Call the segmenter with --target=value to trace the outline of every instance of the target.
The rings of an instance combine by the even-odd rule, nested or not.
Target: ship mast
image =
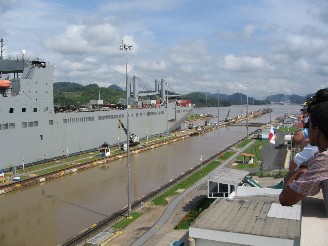
[[[1,38],[0,43],[0,52],[1,50],[0,55],[0,60],[3,60],[3,56],[4,46],[4,42],[3,38]]]

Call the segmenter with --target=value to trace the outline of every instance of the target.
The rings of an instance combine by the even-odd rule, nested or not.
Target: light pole
[[[169,135],[169,128],[168,123],[169,125],[168,121],[169,115],[168,117],[169,108],[168,110],[169,106],[168,93],[168,87],[169,83],[167,82],[165,83],[166,87],[166,104],[167,112],[166,114],[167,118],[166,123],[167,121],[167,135]]]
[[[246,94],[247,98],[246,103],[246,124],[247,138],[249,137],[249,128],[248,130],[249,124],[249,120],[248,116],[249,118],[248,109],[248,89],[249,83],[245,83],[244,85],[246,86]]]
[[[219,106],[220,102],[219,97],[219,89],[218,92],[218,125],[219,123]]]
[[[205,103],[207,109],[207,91],[206,93],[206,105]]]
[[[201,174],[203,174],[202,163],[202,156],[201,154],[200,160],[201,170]]]
[[[130,157],[129,134],[129,115],[128,111],[129,105],[129,87],[128,82],[127,63],[127,52],[128,50],[132,50],[133,47],[124,43],[123,44],[123,39],[122,41],[122,45],[120,46],[120,50],[125,50],[126,72],[126,118],[127,118],[126,122],[126,126],[127,132],[126,130],[127,138],[127,157],[128,177],[128,216],[132,215],[131,214],[131,177]]]
[[[272,110],[270,106],[270,125],[271,123],[272,118],[271,120],[271,114]],[[271,92],[273,91],[269,90],[270,96],[270,105],[271,103]]]

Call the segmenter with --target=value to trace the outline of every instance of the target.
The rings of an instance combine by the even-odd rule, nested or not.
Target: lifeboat
[[[0,89],[7,89],[11,87],[11,81],[9,80],[0,80]]]

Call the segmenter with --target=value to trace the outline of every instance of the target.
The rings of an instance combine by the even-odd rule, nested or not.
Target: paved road
[[[263,170],[267,170],[282,169],[284,168],[284,164],[287,151],[286,147],[284,144],[284,139],[285,133],[278,133],[277,135],[278,137],[275,144],[274,145],[269,142],[263,146],[263,147],[260,152],[262,157],[263,163]]]
[[[162,226],[166,223],[173,213],[174,210],[181,201],[192,191],[200,186],[207,181],[211,173],[210,173],[192,186],[179,195],[167,208],[163,214],[156,223],[152,226],[150,230],[148,231],[131,245],[134,246],[141,246],[157,232],[159,231]],[[221,165],[214,170],[214,171],[222,168],[229,163],[251,145],[254,143],[254,140],[247,145],[243,148],[241,149],[228,159],[224,161]]]

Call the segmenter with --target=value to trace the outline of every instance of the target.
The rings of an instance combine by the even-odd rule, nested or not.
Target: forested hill
[[[96,100],[100,97],[104,102],[106,104],[116,104],[125,98],[125,91],[117,85],[112,85],[106,88],[104,87],[100,87],[96,84],[91,84],[84,86],[80,84],[71,82],[56,82],[54,85],[54,102],[56,106],[61,106],[74,105],[78,106],[82,105],[86,105],[92,100]],[[217,107],[219,100],[220,106],[241,105],[245,105],[247,101],[247,95],[238,92],[231,95],[221,94],[214,94],[202,92],[193,92],[181,96],[181,99],[187,99],[191,100],[195,107]],[[248,97],[248,103],[256,105],[269,104],[272,102],[278,103],[286,101],[296,104],[302,104],[311,94],[304,96],[279,94],[258,98]]]
[[[64,106],[73,105],[77,106],[89,104],[90,100],[97,100],[99,97],[99,93],[101,99],[106,104],[117,104],[121,99],[125,98],[125,92],[119,87],[115,85],[112,85],[106,88],[100,87],[96,84],[91,84],[84,86],[76,83],[68,82],[58,82],[54,84],[54,104],[58,106]]]
[[[247,104],[247,95],[238,92],[231,95],[223,94],[214,94],[202,92],[193,92],[182,96],[183,99],[188,99],[192,101],[197,107],[217,107],[219,101],[221,107],[222,106],[239,105],[243,105]],[[282,103],[288,101],[288,103],[297,104],[302,104],[310,95],[305,96],[291,95],[278,94],[276,95],[270,95],[272,96],[258,98],[248,97],[248,104],[261,105],[273,103]]]

